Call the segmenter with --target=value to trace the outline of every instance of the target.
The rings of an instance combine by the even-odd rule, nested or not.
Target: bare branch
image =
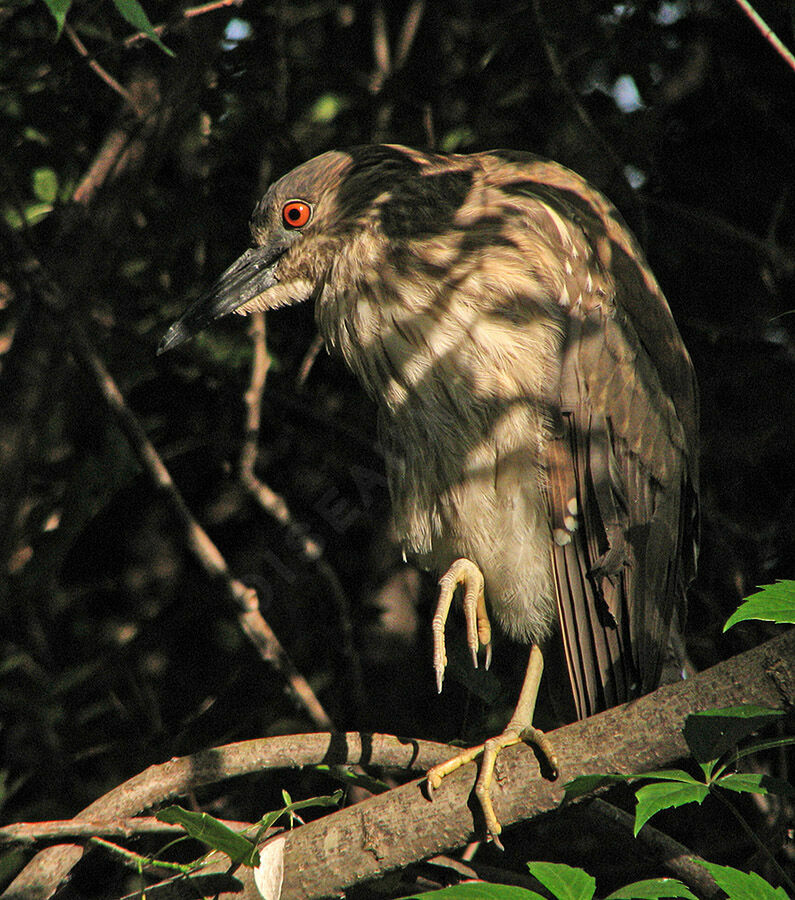
[[[181,11],[182,18],[186,20],[217,11],[217,10],[234,6],[239,7],[243,5],[243,0],[214,0],[214,2],[210,2],[186,9]],[[128,46],[141,41],[150,39],[150,35],[146,32],[138,32],[127,37],[124,41],[124,45]],[[173,26],[161,23],[152,27],[152,31],[160,37]]]
[[[133,451],[182,531],[186,544],[211,581],[217,584],[223,595],[237,606],[239,623],[263,659],[271,664],[284,677],[293,698],[319,727],[328,728],[332,723],[307,681],[298,670],[259,610],[256,592],[233,577],[221,553],[201,526],[193,517],[156,450],[149,440],[138,420],[128,408],[120,391],[78,324],[72,323],[72,339],[79,361],[87,370],[127,439]]]
[[[734,0],[738,5],[749,18],[757,29],[762,35],[782,58],[789,67],[795,71],[795,57],[791,51],[786,47],[766,22],[747,0]]]
[[[382,91],[387,80],[400,70],[406,62],[419,27],[425,7],[424,0],[412,0],[406,12],[397,43],[397,52],[391,58],[386,18],[382,2],[376,3],[373,12],[373,50],[376,64],[376,68],[370,79],[370,90],[373,95],[377,95]],[[393,111],[393,102],[387,101],[381,103],[377,109],[373,131],[373,140],[380,140],[387,134]]]
[[[219,9],[234,6],[243,6],[243,0],[214,0],[214,2],[210,2],[183,10],[182,15],[186,18],[193,18],[211,12],[217,11]]]
[[[572,88],[563,65],[560,60],[557,49],[550,39],[545,17],[540,0],[532,0],[533,11],[537,24],[539,34],[549,66],[568,104],[588,133],[603,151],[609,160],[614,171],[621,174],[623,179],[624,162],[610,143],[606,140],[593,121],[580,99],[576,91]]]
[[[151,767],[111,791],[75,816],[76,822],[112,819],[129,816],[179,796],[183,796],[200,787],[220,782],[232,777],[270,769],[298,768],[323,763],[329,765],[368,765],[404,769],[424,770],[449,755],[450,747],[432,742],[394,738],[390,735],[340,734],[309,734],[244,741],[209,750]],[[41,900],[52,895],[61,881],[82,856],[85,849],[74,845],[60,845],[42,850],[1,896],[7,900]]]
[[[78,52],[87,62],[90,68],[113,90],[129,105],[140,119],[145,115],[145,110],[138,104],[133,96],[90,55],[87,49],[71,26],[65,22],[63,30],[69,40]]]
[[[263,659],[269,663],[285,678],[289,692],[297,703],[310,717],[317,727],[329,729],[332,723],[307,681],[298,670],[259,610],[256,592],[233,577],[223,556],[199,523],[195,520],[161,459],[137,418],[127,406],[120,391],[77,320],[73,318],[70,324],[72,343],[77,359],[90,376],[149,479],[162,498],[182,534],[187,546],[211,582],[217,585],[222,595],[238,608],[238,622]],[[32,290],[44,305],[51,309],[63,308],[64,301],[60,291],[18,236],[8,231],[6,236],[14,248],[14,255]]]
[[[112,176],[117,177],[143,158],[147,142],[156,129],[159,117],[165,113],[162,108],[159,79],[143,71],[139,71],[132,77],[128,86],[124,91],[132,100],[138,118],[124,117],[107,132],[93,160],[78,184],[72,196],[72,203],[79,207],[88,207],[94,199],[98,190],[106,184]]]
[[[722,894],[715,881],[706,868],[699,864],[700,857],[671,837],[647,822],[637,836],[637,840],[642,847],[663,866],[668,875],[679,879],[698,892],[700,896],[709,900]],[[586,819],[589,819],[595,832],[603,834],[606,824],[610,824],[632,836],[634,825],[634,816],[597,797],[583,805]]]
[[[322,555],[322,548],[293,516],[285,500],[257,477],[254,468],[257,456],[261,421],[261,406],[270,360],[266,344],[266,322],[264,313],[260,312],[253,315],[248,331],[253,343],[253,362],[249,385],[245,395],[246,415],[246,436],[241,454],[239,470],[241,483],[258,504],[281,524],[295,541],[301,559],[315,568],[329,588],[336,608],[342,638],[340,647],[352,687],[351,705],[354,713],[363,705],[364,693],[360,659],[355,647],[350,603],[335,570]]]
[[[424,0],[412,0],[407,10],[397,43],[394,61],[393,71],[399,71],[406,62],[423,16],[425,5]]]
[[[522,745],[506,750],[499,758],[494,796],[496,812],[504,826],[547,812],[561,804],[564,783],[579,775],[606,772],[630,773],[666,766],[689,754],[681,731],[687,716],[697,710],[748,703],[789,710],[795,702],[795,628],[783,635],[676,685],[664,686],[652,694],[553,732],[550,737],[558,753],[561,776],[555,783],[540,779],[533,749]],[[283,900],[328,896],[340,892],[348,886],[466,843],[480,826],[467,802],[475,779],[475,764],[470,764],[447,779],[431,804],[426,798],[421,779],[309,824],[287,835]]]
[[[296,382],[299,387],[304,385],[313,366],[318,354],[324,343],[322,336],[318,333],[313,339],[305,354],[298,371]]]
[[[658,210],[670,216],[675,217],[701,230],[706,229],[721,237],[725,241],[745,246],[762,258],[767,260],[783,273],[788,275],[795,272],[795,256],[780,245],[776,243],[772,236],[764,238],[724,218],[709,211],[697,208],[669,199],[661,199],[644,194],[639,196],[640,203],[647,209]]]
[[[370,89],[372,93],[377,94],[392,71],[388,32],[383,2],[377,2],[374,6],[372,16],[373,44],[373,53],[376,65],[376,69],[371,78]]]
[[[71,839],[86,839],[99,836],[107,838],[123,839],[144,835],[182,836],[185,832],[181,826],[168,824],[150,816],[107,819],[81,820],[76,819],[13,824],[0,827],[0,846],[60,841]],[[252,823],[218,820],[231,829],[240,832],[252,827]]]

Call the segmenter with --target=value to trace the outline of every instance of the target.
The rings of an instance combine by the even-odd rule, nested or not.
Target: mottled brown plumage
[[[218,316],[314,300],[318,325],[327,344],[339,352],[378,405],[395,518],[405,550],[419,565],[449,575],[442,587],[442,608],[460,583],[465,589],[469,644],[477,661],[477,646],[489,643],[489,617],[516,640],[541,646],[560,633],[577,715],[583,717],[655,688],[684,619],[685,588],[694,574],[697,503],[697,393],[693,370],[663,294],[630,233],[611,204],[576,174],[552,162],[514,151],[445,156],[385,145],[324,154],[298,167],[271,187],[255,210],[251,224],[254,244],[170,330],[160,349],[176,345]],[[512,721],[509,743],[529,726],[541,664],[537,655],[522,715]],[[437,615],[435,663],[440,687],[444,664],[444,608]],[[487,808],[487,824],[494,837],[500,828]],[[490,769],[479,792],[488,796]]]

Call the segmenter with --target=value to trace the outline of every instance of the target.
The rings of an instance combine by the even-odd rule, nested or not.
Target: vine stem
[[[752,842],[772,864],[782,881],[787,885],[792,896],[795,896],[795,885],[782,867],[777,861],[769,849],[762,841],[746,821],[744,817],[731,801],[724,794],[723,790],[713,790],[712,792],[734,816],[740,824],[746,835],[750,838]]]

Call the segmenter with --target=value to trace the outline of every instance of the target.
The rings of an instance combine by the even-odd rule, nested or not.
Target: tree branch
[[[493,792],[495,810],[504,827],[549,811],[561,804],[564,784],[575,776],[604,772],[630,773],[661,767],[689,754],[681,731],[688,715],[699,710],[748,703],[790,710],[795,702],[795,628],[783,635],[676,685],[668,685],[635,701],[557,730],[550,736],[557,751],[561,775],[555,783],[540,779],[532,748],[522,745],[504,751],[499,757]],[[311,823],[287,835],[282,900],[333,895],[348,886],[465,843],[479,825],[479,811],[468,806],[476,768],[470,764],[446,779],[431,804],[426,798],[421,779]]]
[[[151,766],[88,806],[75,817],[76,822],[118,819],[128,817],[204,786],[242,775],[274,768],[299,768],[313,764],[377,766],[422,771],[450,756],[450,747],[438,743],[398,738],[387,735],[364,735],[356,733],[320,733],[268,738],[239,742]],[[61,845],[41,850],[2,895],[5,900],[41,900],[51,896],[85,851],[81,846]],[[228,868],[229,860],[220,861],[220,869]]]
[[[747,703],[790,710],[795,702],[795,632],[794,628],[783,635],[678,684],[665,686],[645,697],[553,732],[562,777],[553,783],[540,778],[532,749],[522,745],[508,749],[499,757],[493,792],[496,811],[504,827],[555,809],[562,801],[564,783],[579,775],[606,772],[631,773],[669,765],[689,753],[681,732],[687,716],[695,711]],[[425,795],[423,778],[300,827],[286,835],[282,900],[303,900],[337,894],[348,887],[465,843],[479,826],[477,807],[469,802],[476,768],[472,763],[447,778],[431,803]],[[320,761],[333,764],[392,765],[424,769],[450,751],[442,746],[375,735],[307,735],[243,742],[152,767],[89,806],[77,818],[91,819],[126,816],[200,785],[269,766],[296,767]],[[51,895],[83,853],[80,847],[58,846],[39,853],[2,896],[6,900],[41,900]],[[204,876],[229,869],[228,858],[217,858],[201,871]],[[251,870],[238,870],[235,881],[248,886],[252,879]]]
[[[262,401],[271,360],[266,343],[266,321],[264,312],[254,312],[248,331],[252,342],[253,360],[248,387],[244,397],[246,412],[245,440],[240,454],[239,473],[241,484],[258,505],[284,528],[297,546],[297,551],[302,561],[315,568],[328,587],[336,609],[340,630],[340,648],[351,689],[351,709],[355,717],[364,705],[364,687],[360,661],[354,642],[351,605],[334,568],[323,556],[323,549],[306,531],[293,515],[285,499],[257,476],[255,470],[259,446]],[[332,723],[315,722],[320,727],[333,727]]]

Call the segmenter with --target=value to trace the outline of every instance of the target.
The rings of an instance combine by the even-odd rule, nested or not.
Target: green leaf
[[[637,776],[639,778],[681,783],[691,785],[703,785],[703,782],[698,780],[688,773],[682,770],[676,769],[655,770],[643,773]]]
[[[186,810],[177,805],[172,805],[158,812],[156,818],[166,823],[181,825],[189,835],[213,849],[226,853],[232,861],[249,867],[258,865],[259,857],[254,843],[206,813],[200,813]]]
[[[519,887],[483,882],[468,882],[434,891],[425,892],[420,895],[411,895],[400,899],[402,900],[546,900],[536,892]]]
[[[309,117],[312,122],[323,125],[332,123],[341,112],[345,111],[349,105],[349,101],[343,96],[333,93],[325,93],[316,99],[309,111]]]
[[[53,211],[53,207],[51,203],[34,202],[26,205],[23,211],[23,216],[20,216],[17,210],[13,208],[7,208],[3,210],[3,214],[7,222],[16,230],[20,229],[24,224],[33,225],[42,220]]]
[[[685,884],[677,879],[669,878],[660,878],[640,881],[621,888],[609,895],[605,900],[669,900],[670,897],[674,900],[699,900]]]
[[[153,27],[146,13],[143,8],[137,0],[113,0],[113,3],[117,10],[124,19],[138,31],[145,33],[163,52],[172,57],[175,55],[160,39]]]
[[[764,774],[750,773],[736,773],[724,776],[714,781],[715,785],[740,793],[775,794],[791,797],[795,797],[795,789],[788,781]]]
[[[37,200],[50,204],[54,202],[57,196],[58,188],[58,178],[56,172],[50,168],[45,167],[34,169],[32,176],[32,184],[33,192]]]
[[[557,900],[592,900],[595,893],[596,885],[595,879],[585,871],[563,864],[543,862],[532,862],[527,864],[531,874],[547,888]]]
[[[795,624],[795,580],[780,580],[774,584],[760,586],[760,591],[748,597],[729,618],[724,627],[724,632],[739,622],[750,620],[758,620],[769,621],[779,624]]]
[[[751,705],[713,709],[689,715],[685,722],[683,733],[686,741],[695,759],[701,763],[716,759],[734,748],[738,742],[776,718],[784,715],[784,711]]]
[[[65,21],[65,19],[71,5],[72,0],[44,0],[50,12],[55,20],[57,29],[56,36],[60,37]]]
[[[664,809],[678,807],[693,802],[702,803],[709,792],[707,785],[697,782],[690,784],[664,782],[647,785],[639,789],[636,793],[637,802],[634,831],[635,837],[649,819],[658,812]]]
[[[564,801],[571,801],[603,787],[608,787],[618,783],[626,783],[630,776],[626,776],[615,773],[584,775],[576,777],[564,785],[565,791]]]
[[[782,887],[775,888],[755,873],[745,873],[732,867],[715,864],[701,860],[696,861],[708,870],[720,888],[729,895],[729,900],[788,900],[787,894]]]
[[[472,129],[467,125],[463,125],[446,132],[443,136],[440,142],[440,148],[445,152],[453,152],[458,151],[471,144],[476,140],[476,136]]]

